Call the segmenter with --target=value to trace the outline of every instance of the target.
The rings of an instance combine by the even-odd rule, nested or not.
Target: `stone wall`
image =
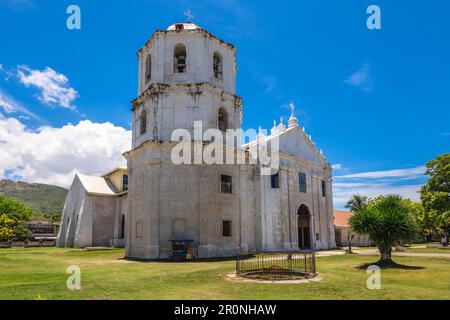
[[[236,90],[236,76],[235,59],[236,51],[235,47],[224,42],[202,30],[196,30],[179,32],[167,31],[157,31],[150,40],[138,54],[139,64],[138,94],[144,92],[151,84],[156,83],[180,84],[209,82],[229,93],[235,94]],[[174,49],[177,44],[182,44],[186,46],[187,52],[187,73],[174,73],[173,63]],[[214,52],[219,52],[223,61],[223,80],[218,81],[213,76],[213,56]],[[145,60],[150,53],[152,60],[152,76],[149,82],[145,84]]]
[[[92,216],[89,207],[89,200],[86,192],[81,182],[76,175],[67,195],[61,219],[61,223],[57,242],[57,246],[62,247],[81,247],[91,245],[92,241]]]

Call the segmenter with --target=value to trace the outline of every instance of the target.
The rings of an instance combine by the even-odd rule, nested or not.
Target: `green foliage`
[[[391,247],[400,241],[409,242],[416,239],[418,233],[418,229],[411,213],[411,209],[399,195],[389,195],[385,196],[381,196],[372,200],[361,210],[355,213],[350,219],[350,224],[352,228],[357,234],[364,235],[368,235],[376,244],[382,255],[382,259],[390,260]]]
[[[32,233],[25,222],[20,222],[15,226],[14,233],[15,233],[14,240],[21,241],[23,241],[28,240],[32,238]]]
[[[9,198],[20,201],[32,209],[33,213],[32,219],[50,221],[58,221],[63,209],[66,195],[68,191],[66,189],[59,187],[50,185],[38,184],[31,184],[23,182],[16,182],[9,180],[0,180],[0,194]]]
[[[3,214],[7,215],[8,217],[16,222],[23,221],[27,221],[31,218],[32,214],[32,210],[21,203],[17,201],[10,199],[0,195],[0,211]]]
[[[425,212],[423,206],[421,202],[413,202],[412,200],[408,199],[403,199],[403,204],[407,207],[409,212],[414,220],[418,228],[420,234],[424,235],[425,233],[425,223],[426,225],[425,216]]]
[[[430,176],[428,182],[420,189],[421,198],[425,213],[423,218],[426,223],[426,230],[432,237],[436,237],[443,233],[450,233],[450,153],[446,153],[430,161],[426,165],[427,169],[426,174]]]
[[[422,202],[414,202],[408,199],[404,199],[405,206],[408,206],[410,212],[418,227],[419,231],[419,236],[425,238],[429,240],[437,237],[441,233],[441,229],[437,226],[439,225],[438,218],[440,217],[433,212],[427,212],[424,208]]]
[[[352,197],[347,203],[345,207],[346,208],[350,209],[350,211],[355,212],[357,212],[361,210],[366,206],[368,202],[368,198],[365,196],[361,196],[363,195],[355,194],[357,195],[353,195]]]
[[[5,214],[0,214],[0,240],[2,241],[11,239],[15,234],[14,235],[14,230],[15,222]]]
[[[20,241],[29,240],[32,236],[32,232],[28,228],[25,222],[30,220],[32,214],[32,210],[21,203],[17,201],[0,196],[0,212],[7,218],[7,223],[4,230],[6,235],[3,240],[13,238]],[[10,229],[12,229],[12,235]]]

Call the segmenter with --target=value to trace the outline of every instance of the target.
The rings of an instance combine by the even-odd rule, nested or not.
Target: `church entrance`
[[[310,212],[307,206],[302,204],[299,208],[297,213],[298,221],[298,236],[299,248],[302,249],[311,249],[310,230]]]

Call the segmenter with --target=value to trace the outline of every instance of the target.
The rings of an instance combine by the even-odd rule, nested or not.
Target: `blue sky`
[[[99,174],[105,164],[112,166],[122,161],[113,151],[123,148],[130,129],[130,102],[137,94],[137,50],[148,40],[155,29],[164,29],[172,23],[186,21],[183,11],[190,9],[195,17],[194,22],[219,37],[234,44],[238,50],[238,69],[237,92],[244,100],[243,128],[271,127],[274,119],[289,116],[288,104],[295,101],[297,117],[335,169],[335,205],[339,209],[350,194],[358,192],[372,196],[382,193],[395,192],[414,198],[419,185],[425,182],[423,166],[426,161],[450,150],[450,18],[450,2],[445,0],[423,1],[348,0],[263,1],[210,0],[190,1],[135,0],[129,1],[75,0],[70,1],[0,0],[0,177],[65,185],[73,172],[80,171],[90,174]],[[382,30],[369,30],[366,26],[366,9],[372,3],[381,7]],[[66,29],[66,9],[72,3],[81,7],[82,30]],[[115,140],[104,147],[100,138],[92,143],[86,142],[91,132]]]

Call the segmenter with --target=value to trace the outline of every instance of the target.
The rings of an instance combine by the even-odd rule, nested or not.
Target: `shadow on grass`
[[[368,263],[357,266],[356,268],[362,270],[367,270],[368,267],[374,265],[378,266],[381,269],[392,269],[413,270],[421,270],[425,269],[425,267],[419,266],[412,266],[399,264],[393,261],[383,261],[379,260],[378,262],[372,263]]]

